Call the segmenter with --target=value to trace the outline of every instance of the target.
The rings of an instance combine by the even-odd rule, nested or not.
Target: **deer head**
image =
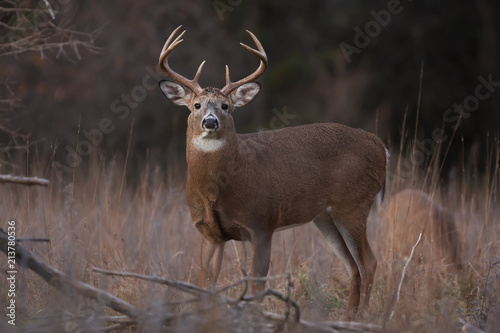
[[[176,104],[187,106],[191,112],[188,121],[188,132],[195,145],[197,143],[202,151],[213,151],[225,144],[224,136],[235,133],[234,125],[231,114],[235,108],[243,106],[250,102],[260,92],[260,85],[254,82],[266,69],[268,62],[266,54],[261,44],[255,36],[247,30],[257,46],[258,51],[242,43],[241,45],[260,58],[260,65],[254,73],[236,82],[230,82],[229,69],[226,65],[226,85],[221,89],[211,87],[201,88],[198,82],[205,60],[201,63],[194,78],[190,80],[173,71],[168,64],[168,58],[174,48],[183,41],[181,38],[185,32],[174,38],[181,26],[172,32],[167,40],[160,55],[159,62],[160,66],[167,75],[175,81],[160,81],[160,86],[166,97]]]

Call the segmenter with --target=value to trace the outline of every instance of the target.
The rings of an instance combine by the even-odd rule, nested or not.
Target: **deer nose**
[[[209,115],[203,119],[202,123],[202,127],[206,130],[212,131],[216,130],[219,126],[217,118],[212,115]]]

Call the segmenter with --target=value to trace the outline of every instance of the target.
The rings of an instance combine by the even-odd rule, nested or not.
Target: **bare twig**
[[[31,185],[48,186],[49,184],[49,180],[41,178],[35,177],[27,177],[8,175],[0,175],[0,183],[13,183],[31,186]]]
[[[396,306],[399,301],[400,295],[400,293],[402,286],[405,274],[406,274],[406,270],[413,256],[415,250],[417,246],[420,242],[422,238],[422,232],[421,232],[417,241],[412,248],[410,255],[407,261],[405,262],[400,282],[398,288],[396,296],[396,301],[394,305],[394,308],[389,318],[390,319],[392,319],[393,315],[394,315]]]
[[[72,50],[78,61],[81,59],[80,48],[86,49],[90,52],[99,54],[103,52],[103,48],[96,46],[95,41],[99,29],[89,32],[82,32],[71,29],[67,26],[72,19],[60,19],[56,25],[54,22],[55,17],[59,12],[54,11],[49,2],[44,0],[46,9],[28,8],[19,8],[19,4],[11,3],[12,8],[0,7],[0,12],[4,13],[8,13],[7,19],[0,23],[0,27],[8,31],[0,42],[0,56],[9,56],[29,52],[38,52],[43,59],[47,51],[57,52],[56,59],[62,54],[72,61],[66,50]],[[46,21],[40,18],[50,16],[51,20]]]
[[[110,270],[106,270],[94,267],[93,270],[94,271],[101,274],[135,278],[165,285],[176,288],[182,291],[195,296],[211,295],[212,293],[205,289],[189,283],[178,281],[174,281],[154,276],[149,276],[135,273],[114,271]]]
[[[45,5],[46,5],[48,11],[51,16],[52,20],[56,19],[55,18],[55,15],[53,10],[49,2],[47,1],[49,0],[43,0]]]

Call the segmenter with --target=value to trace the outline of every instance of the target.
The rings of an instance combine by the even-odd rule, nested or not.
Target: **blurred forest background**
[[[238,44],[242,42],[254,46],[245,30],[253,31],[267,50],[270,66],[261,78],[262,90],[256,100],[234,114],[237,131],[241,133],[277,126],[287,126],[316,122],[337,122],[375,132],[394,149],[398,149],[402,133],[410,140],[418,127],[418,138],[430,147],[433,130],[443,128],[448,140],[444,142],[445,147],[451,144],[447,160],[448,166],[483,156],[490,141],[497,137],[500,126],[500,39],[500,6],[497,1],[483,0],[459,2],[449,0],[397,1],[346,1],[235,0],[205,1],[183,0],[155,1],[72,1],[68,0],[26,1],[2,0],[0,7],[0,173],[26,174],[24,167],[9,163],[21,148],[29,147],[28,154],[38,160],[59,162],[63,177],[69,176],[73,166],[84,166],[87,160],[68,162],[69,151],[76,148],[77,140],[94,140],[95,145],[80,148],[93,150],[105,157],[124,156],[130,144],[130,176],[137,172],[146,158],[167,166],[184,163],[185,134],[188,110],[174,105],[165,98],[157,86],[157,81],[165,77],[158,71],[157,60],[162,46],[169,34],[181,23],[187,31],[183,42],[173,53],[170,64],[177,71],[191,79],[201,61],[208,60],[201,78],[201,86],[223,87],[224,81],[224,66],[229,64],[232,79],[238,79],[254,71],[259,61]],[[465,113],[453,136],[460,108],[465,101],[473,111]],[[347,44],[358,49],[348,57],[342,49]],[[95,134],[100,125],[106,127],[106,133]],[[480,94],[486,98],[474,98],[481,83]],[[358,30],[371,35],[360,39]],[[408,131],[403,131],[405,112]],[[390,17],[381,15],[396,8]],[[486,88],[483,80],[493,82]],[[277,116],[281,122],[270,121]],[[418,126],[415,119],[419,108]]]

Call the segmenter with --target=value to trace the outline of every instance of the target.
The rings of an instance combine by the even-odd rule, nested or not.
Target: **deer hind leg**
[[[362,303],[363,307],[368,307],[371,291],[373,281],[377,265],[377,260],[371,249],[367,238],[366,227],[367,218],[369,213],[369,206],[364,211],[360,205],[360,208],[346,216],[334,221],[335,224],[355,261],[359,271],[361,279]],[[329,213],[333,220],[333,218],[331,209]]]
[[[351,278],[347,311],[347,317],[350,318],[353,313],[357,312],[362,295],[363,301],[363,306],[367,307],[369,302],[370,293],[376,267],[377,261],[369,245],[366,235],[366,217],[363,221],[358,219],[349,221],[339,222],[334,220],[329,209],[323,212],[314,219],[315,224],[321,232],[334,252],[341,260],[349,271]],[[359,220],[363,223],[355,222]]]
[[[342,262],[345,266],[351,278],[349,293],[349,297],[346,314],[347,319],[351,319],[351,316],[356,312],[360,302],[361,278],[357,264],[350,252],[346,243],[330,215],[325,211],[324,211],[316,217],[313,221],[322,234],[328,244],[335,254]]]

